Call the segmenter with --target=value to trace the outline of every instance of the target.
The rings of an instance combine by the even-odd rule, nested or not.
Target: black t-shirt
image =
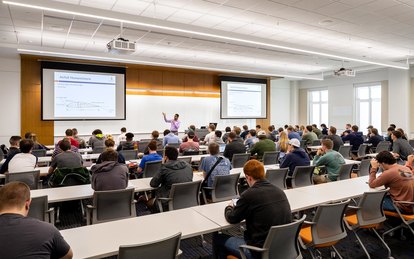
[[[57,229],[51,224],[17,214],[2,214],[0,217],[0,258],[35,258],[39,259],[60,258],[66,255],[70,248]]]

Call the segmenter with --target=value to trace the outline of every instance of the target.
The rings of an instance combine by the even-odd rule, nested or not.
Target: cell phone
[[[239,199],[237,198],[233,198],[235,199],[232,199],[233,204],[236,206]]]

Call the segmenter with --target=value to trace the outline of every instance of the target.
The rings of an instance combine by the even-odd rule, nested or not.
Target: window
[[[322,123],[329,125],[328,118],[328,90],[319,90],[317,91],[310,91],[308,92],[309,102],[308,100],[309,108],[308,106],[309,114],[309,123],[312,124],[320,125]]]
[[[374,84],[364,85],[355,85],[356,99],[356,120],[357,124],[360,128],[360,131],[362,131],[372,124],[381,133],[381,83],[374,83]]]

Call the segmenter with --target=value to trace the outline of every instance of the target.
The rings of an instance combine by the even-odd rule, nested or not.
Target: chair
[[[410,146],[414,148],[414,139],[410,139],[409,142],[409,144],[412,145]]]
[[[184,161],[188,163],[189,164],[191,164],[192,158],[191,156],[186,156],[188,157],[178,157],[177,160]]]
[[[32,150],[31,154],[37,157],[44,157],[46,156],[46,152],[48,152],[44,149],[35,149],[33,150]]]
[[[312,222],[305,221],[300,231],[300,236],[304,246],[303,248],[308,250],[313,258],[317,258],[314,253],[315,249],[327,247],[331,247],[336,254],[339,254],[334,245],[347,236],[346,227],[345,229],[343,220],[345,211],[350,201],[349,200],[337,203],[320,205],[317,209]]]
[[[350,145],[341,145],[339,148],[338,152],[345,158],[343,159],[351,159],[351,155],[350,154],[352,146]]]
[[[105,148],[104,146],[97,146],[99,147],[95,147],[92,149],[92,153],[95,154],[100,154],[104,152]]]
[[[278,187],[283,190],[286,189],[287,189],[286,183],[286,179],[288,172],[289,169],[287,168],[283,168],[279,169],[268,169],[266,172],[266,179],[272,184]]]
[[[371,229],[376,235],[380,240],[388,252],[388,258],[391,258],[391,251],[385,242],[381,237],[376,230],[380,223],[384,222],[386,219],[384,212],[382,208],[384,198],[389,189],[385,189],[385,190],[365,192],[359,201],[357,206],[349,206],[350,210],[345,217],[345,221],[349,229],[353,231],[359,243],[363,249],[367,257],[367,258],[371,258],[369,254],[358,235],[357,232],[360,229]]]
[[[320,146],[321,144],[321,140],[317,139],[319,140],[313,140],[311,145],[314,146]]]
[[[134,188],[130,188],[126,189],[115,190],[105,191],[95,191],[93,197],[93,205],[87,205],[87,225],[105,222],[119,219],[123,219],[137,216],[136,215],[136,212],[134,196]]]
[[[250,159],[250,154],[245,153],[241,153],[239,154],[233,154],[232,161],[232,168],[242,168],[246,162]]]
[[[358,149],[355,159],[356,160],[361,160],[366,157],[366,152],[368,145],[369,144],[361,144]]]
[[[279,154],[281,152],[277,151],[266,151],[268,152],[264,152],[263,156],[262,161],[264,165],[271,165],[278,164]]]
[[[342,164],[340,168],[337,180],[341,180],[350,179],[351,177],[351,175],[354,164]]]
[[[137,150],[120,150],[119,153],[123,155],[126,161],[127,160],[134,160],[138,158]]]
[[[235,174],[223,175],[218,175],[214,176],[213,186],[209,187],[203,187],[202,192],[204,201],[207,203],[207,193],[205,192],[211,191],[211,200],[213,203],[222,201],[226,201],[239,196],[237,186],[240,175],[240,173]]]
[[[382,238],[384,239],[385,235],[386,235],[393,232],[398,229],[408,228],[414,236],[414,228],[413,230],[414,224],[414,214],[410,214],[406,214],[402,212],[398,205],[399,204],[411,205],[413,212],[414,213],[414,202],[394,201],[393,202],[394,207],[396,210],[396,212],[392,211],[389,211],[385,210],[384,212],[387,217],[392,217],[397,218],[401,220],[401,224],[392,228],[388,230],[382,234]]]
[[[294,188],[306,186],[313,185],[313,174],[315,167],[316,166],[296,166],[293,173],[291,177],[287,177],[292,179],[291,180],[292,188]]]
[[[28,214],[29,217],[31,217],[53,224],[55,223],[54,216],[54,208],[48,208],[48,197],[49,196],[45,195],[44,196],[34,197],[31,199],[30,208]]]
[[[49,179],[48,182],[49,187],[60,187],[77,185],[90,184],[91,182],[91,176],[87,168],[83,167],[80,167],[76,168],[59,168],[55,169],[55,170]]]
[[[187,150],[183,152],[183,156],[187,156],[198,155],[200,154],[200,151],[188,150]]]
[[[361,161],[361,162],[359,166],[358,175],[359,177],[363,176],[367,176],[369,175],[370,167],[371,164],[370,163],[371,159],[364,159],[362,160]]]
[[[162,202],[164,201],[168,202],[168,209],[169,211],[186,208],[200,205],[200,195],[201,180],[197,181],[182,183],[172,184],[170,192],[168,198],[157,198],[157,202],[160,210],[162,213],[163,209]]]
[[[145,165],[142,176],[144,177],[142,178],[147,178],[152,177],[159,172],[160,172],[162,163],[162,161],[148,161],[150,162],[146,162]]]
[[[41,187],[40,174],[40,170],[35,170],[33,171],[22,172],[10,173],[5,173],[5,182],[6,184],[10,182],[18,181],[26,183],[30,188],[31,190],[40,189]]]
[[[173,236],[153,242],[143,244],[135,245],[119,246],[118,259],[135,259],[139,257],[141,259],[151,259],[155,258],[162,259],[172,259],[177,258],[179,251],[181,235],[181,231]]]
[[[248,245],[241,245],[239,249],[242,259],[246,259],[245,249],[247,249],[261,253],[261,259],[279,258],[288,259],[299,259],[303,258],[298,244],[298,240],[299,232],[303,222],[305,221],[306,215],[302,215],[304,216],[300,219],[291,223],[276,226],[272,226],[269,230],[267,237],[262,248],[257,247]]]
[[[307,140],[300,140],[300,147],[304,149],[306,148],[306,146]]]
[[[144,153],[150,141],[146,141],[140,140],[138,143],[138,152],[140,153]]]
[[[389,151],[391,144],[389,141],[382,141],[380,142],[379,142],[375,150],[375,153],[379,153],[383,151]]]

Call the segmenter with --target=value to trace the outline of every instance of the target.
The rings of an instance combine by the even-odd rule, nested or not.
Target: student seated
[[[2,166],[0,168],[0,173],[3,174],[8,171],[8,167],[9,163],[15,154],[20,153],[19,145],[21,138],[20,136],[12,136],[9,140],[10,146],[8,150],[6,159]]]
[[[134,145],[137,144],[133,141],[134,135],[134,134],[129,132],[125,134],[126,140],[127,141],[123,141],[118,145],[117,150],[117,151],[126,150],[134,150]]]
[[[35,168],[37,164],[37,157],[31,154],[31,152],[33,149],[34,144],[32,140],[28,139],[24,139],[20,141],[20,153],[15,154],[9,163],[8,170],[9,173],[22,172],[33,171]]]
[[[199,170],[203,172],[204,179],[207,175],[211,170],[211,169],[216,163],[219,157],[219,145],[216,143],[213,143],[209,144],[208,149],[210,156],[205,157],[202,161]],[[216,166],[212,172],[210,174],[208,179],[207,180],[207,184],[210,188],[213,184],[214,178],[214,176],[219,175],[227,175],[230,173],[231,167],[231,163],[228,159],[224,157]]]
[[[106,139],[105,142],[106,150],[114,150],[115,143],[113,139]],[[119,153],[118,154],[118,162],[124,164],[125,164],[125,159],[123,155]],[[102,154],[100,154],[96,162],[96,164],[98,164],[102,163]]]
[[[49,170],[48,174],[52,174],[56,168],[77,168],[82,167],[82,163],[83,163],[81,155],[78,153],[71,151],[71,144],[69,139],[67,138],[66,138],[61,141],[60,142],[59,147],[62,151],[62,152],[52,159]]]
[[[143,172],[146,163],[152,161],[161,161],[162,159],[162,158],[157,152],[157,142],[154,140],[152,140],[148,145],[149,154],[144,156],[141,160],[141,161],[137,169],[137,173],[140,174]]]
[[[321,142],[322,146],[317,152],[316,156],[315,156],[313,161],[313,165],[317,166],[325,166],[327,173],[326,175],[314,175],[313,180],[316,184],[329,182],[332,181],[336,181],[339,174],[340,169],[343,164],[345,164],[345,161],[342,155],[338,152],[333,150],[333,141],[329,139],[323,139]]]
[[[179,151],[180,153],[184,153],[186,151],[199,151],[199,143],[194,141],[195,135],[196,134],[192,131],[189,131],[187,134],[187,141],[182,143],[180,146]]]
[[[91,170],[92,174],[92,180],[91,184],[92,188],[96,191],[105,191],[110,190],[125,189],[128,185],[128,167],[124,164],[118,163],[118,153],[112,149],[108,149],[101,154],[102,163],[92,166]]]

